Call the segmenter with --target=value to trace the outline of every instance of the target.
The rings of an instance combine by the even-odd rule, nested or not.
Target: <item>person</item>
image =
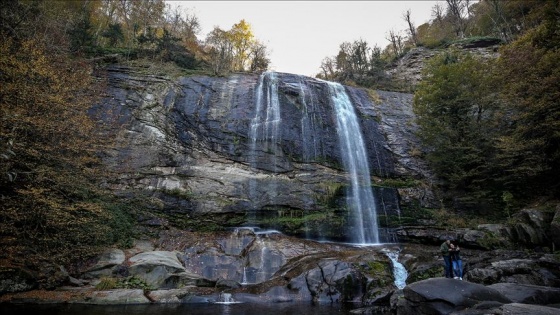
[[[452,268],[454,276],[454,279],[464,280],[462,278],[463,273],[462,268],[462,260],[460,254],[460,248],[458,244],[457,245],[451,244],[450,255],[450,256],[452,263]]]
[[[443,257],[444,261],[445,277],[448,278],[452,278],[452,269],[450,253],[450,248],[451,240],[447,239],[444,243],[442,243],[440,247],[440,251]]]

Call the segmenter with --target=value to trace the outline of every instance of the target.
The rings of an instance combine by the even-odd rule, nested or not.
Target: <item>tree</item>
[[[71,28],[57,19],[66,12],[64,7],[48,2],[23,2],[16,1],[13,6],[2,6],[2,13],[20,22],[0,30],[0,171],[0,235],[2,239],[3,259],[8,260],[26,259],[26,267],[35,267],[38,272],[43,271],[34,264],[51,261],[59,265],[94,254],[97,246],[114,244],[116,235],[124,236],[110,225],[115,222],[113,214],[102,200],[107,196],[100,188],[100,176],[105,174],[100,162],[99,153],[110,144],[111,138],[103,138],[99,133],[95,117],[89,116],[88,111],[100,93],[92,76],[92,65],[84,60],[71,54],[69,33]]]
[[[443,18],[444,20],[444,9],[442,5],[438,3],[436,3],[432,8],[432,16],[435,21],[440,24],[440,25],[444,23]]]
[[[468,26],[468,20],[470,13],[469,7],[470,5],[470,0],[446,0],[447,6],[448,14],[451,18],[452,24],[454,28],[457,38],[465,38],[466,30]]]
[[[109,42],[108,42],[110,47],[117,47],[117,43],[124,42],[125,38],[120,24],[110,24],[106,30],[101,34],[103,37],[107,38]]]
[[[397,32],[393,30],[390,30],[386,39],[390,42],[390,46],[392,50],[393,56],[397,57],[402,55],[404,47],[404,43],[403,36],[401,35]]]
[[[492,78],[492,65],[490,61],[478,59],[470,55],[457,52],[447,52],[433,58],[425,70],[424,79],[419,85],[415,94],[413,107],[420,128],[418,135],[429,149],[426,157],[439,177],[443,180],[446,189],[463,194],[462,202],[464,206],[469,203],[484,200],[490,204],[495,198],[495,192],[491,191],[492,183],[494,147],[493,137],[496,133],[494,116],[497,107],[495,82]]]
[[[214,74],[219,75],[224,74],[232,70],[233,68],[234,50],[232,42],[230,41],[228,33],[216,26],[208,35],[206,41],[207,45],[209,45],[210,49],[209,53],[210,57],[210,61]]]
[[[206,39],[206,43],[208,47],[211,65],[215,74],[224,74],[231,71],[263,71],[267,69],[270,62],[268,55],[267,47],[261,42],[255,39],[252,33],[250,26],[245,20],[241,20],[240,22],[234,25],[231,30],[225,31],[216,26],[213,31],[209,33]]]
[[[410,36],[410,38],[414,45],[417,45],[418,41],[416,32],[416,28],[411,18],[411,11],[409,8],[403,15],[403,19],[407,22],[408,28],[408,32]]]
[[[375,86],[379,86],[386,83],[385,81],[386,77],[384,72],[386,63],[382,55],[382,51],[377,45],[370,47],[366,41],[360,39],[353,42],[345,42],[340,45],[338,54],[334,57],[328,57],[324,58],[321,64],[322,72],[316,76],[328,80],[346,83],[353,83],[370,88]]]
[[[557,2],[555,5],[549,2],[542,20],[542,24],[502,49],[499,65],[499,72],[503,82],[502,95],[509,106],[503,109],[511,121],[500,140],[500,162],[504,170],[503,181],[508,188],[519,195],[548,192],[556,197],[560,196],[560,181],[558,175],[560,171],[560,52],[560,27],[558,23],[560,16]]]
[[[262,72],[267,70],[271,61],[268,57],[267,47],[262,43],[258,41],[255,41],[252,46],[250,50],[250,72]]]
[[[321,77],[326,80],[333,80],[335,79],[336,71],[336,62],[334,58],[329,57],[325,57],[321,63],[321,71],[322,69]]]
[[[169,31],[170,35],[176,38],[179,38],[186,50],[192,53],[196,56],[200,55],[200,46],[197,37],[201,29],[200,21],[196,15],[185,9],[180,6],[178,6],[173,9],[169,8],[165,11],[164,24],[164,28]]]
[[[242,19],[239,23],[233,25],[231,29],[228,33],[229,39],[232,45],[234,54],[233,61],[233,69],[237,71],[243,71],[247,69],[247,65],[249,61],[249,56],[251,52],[251,48],[254,44],[254,36],[252,32],[251,27],[246,21]]]

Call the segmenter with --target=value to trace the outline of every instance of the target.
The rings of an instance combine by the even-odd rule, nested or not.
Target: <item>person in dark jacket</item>
[[[444,261],[445,277],[447,278],[451,278],[453,277],[452,272],[452,267],[450,255],[450,248],[451,242],[448,238],[440,247],[440,251],[443,257]]]
[[[454,279],[464,280],[462,278],[463,274],[462,261],[460,254],[460,248],[457,243],[457,245],[451,244],[450,247],[451,247],[449,253],[450,253],[450,257],[452,264],[452,268],[454,276]]]

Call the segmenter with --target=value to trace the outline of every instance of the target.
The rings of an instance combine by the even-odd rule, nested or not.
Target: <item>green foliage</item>
[[[104,37],[108,39],[109,46],[112,47],[116,47],[119,43],[123,42],[125,38],[120,24],[115,23],[111,23],[108,27],[101,35]]]
[[[493,153],[494,116],[497,106],[496,102],[495,85],[492,74],[492,64],[488,61],[475,58],[469,54],[461,53],[457,51],[447,51],[433,58],[426,68],[426,79],[420,83],[415,94],[413,108],[420,128],[418,134],[424,144],[430,148],[426,157],[438,176],[445,181],[444,188],[458,191],[471,192],[492,185],[491,157]]]
[[[412,273],[410,273],[407,279],[407,284],[409,284],[420,281],[428,279],[437,277],[441,277],[444,273],[444,268],[441,264],[437,266],[433,266],[429,268],[422,270],[418,270]]]
[[[487,36],[475,36],[467,38],[451,41],[453,42],[446,43],[446,45],[451,46],[460,47],[464,47],[469,48],[467,47],[477,46],[486,47],[486,46],[502,44],[502,40],[498,38]]]
[[[498,158],[505,175],[500,177],[505,187],[515,195],[526,196],[528,194],[549,192],[557,197],[560,193],[560,178],[555,174],[560,174],[560,52],[558,48],[560,44],[560,24],[545,20],[542,25],[529,32],[523,37],[502,49],[498,70],[503,82],[502,95],[507,106],[503,110],[510,122],[505,128],[498,142],[499,153]],[[559,15],[557,10],[553,20],[558,21]]]
[[[337,81],[347,85],[357,85],[369,88],[376,88],[385,87],[390,84],[384,70],[388,62],[382,52],[381,48],[377,46],[370,47],[366,41],[360,39],[353,42],[345,42],[340,45],[340,49],[338,53],[335,57],[328,57],[324,59],[321,65],[322,72],[316,76],[326,80]],[[372,100],[376,100],[375,96]]]
[[[504,248],[506,244],[497,236],[495,234],[488,232],[486,232],[482,238],[478,241],[480,245],[489,250],[497,249],[500,248]]]
[[[390,270],[388,265],[384,263],[377,261],[370,261],[369,263],[368,261],[367,268],[368,272],[374,275],[379,274],[385,273],[389,271]]]
[[[81,16],[78,17],[69,33],[71,41],[71,47],[73,51],[78,52],[83,50],[87,47],[95,46],[95,38],[93,26],[90,19],[90,12],[86,9]]]
[[[130,277],[128,277],[120,280],[117,285],[117,288],[128,289],[138,289],[149,290],[153,290],[153,288],[144,280],[134,276]]]
[[[338,199],[340,199],[344,194],[347,187],[343,184],[335,182],[324,182],[322,184],[323,192],[316,197],[318,202],[326,207],[331,208],[336,208]]]
[[[382,178],[378,180],[375,181],[375,185],[374,186],[384,187],[399,188],[406,188],[417,187],[421,185],[420,181],[416,179],[407,177],[408,178]]]

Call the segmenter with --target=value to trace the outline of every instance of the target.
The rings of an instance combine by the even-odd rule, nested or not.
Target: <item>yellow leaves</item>
[[[229,32],[231,39],[235,42],[249,42],[253,40],[254,36],[252,32],[250,24],[249,24],[243,19],[238,23],[233,25],[230,31]]]
[[[16,36],[0,32],[0,154],[9,153],[9,159],[0,160],[0,183],[2,199],[0,203],[0,230],[5,238],[17,239],[18,243],[27,252],[34,252],[58,263],[74,258],[81,253],[91,253],[94,246],[114,242],[123,227],[115,223],[115,212],[122,216],[123,209],[113,205],[97,186],[102,170],[95,167],[100,165],[96,153],[103,149],[103,145],[106,141],[101,133],[96,133],[97,124],[88,116],[88,111],[96,101],[98,84],[92,84],[92,67],[88,62],[66,54],[68,41],[64,30],[59,29],[61,23],[72,23],[73,16],[68,20],[58,19],[43,21],[38,18],[23,22],[27,28]],[[66,5],[60,2],[48,12],[42,12],[46,2],[39,2],[38,14],[41,19],[63,16],[65,12],[77,15],[78,2]],[[47,39],[57,39],[53,43]]]
[[[234,59],[234,70],[244,70],[248,61],[248,57],[250,49],[254,41],[254,36],[251,30],[250,25],[244,20],[242,20],[238,23],[233,25],[232,29],[227,33],[233,45],[237,58]]]

